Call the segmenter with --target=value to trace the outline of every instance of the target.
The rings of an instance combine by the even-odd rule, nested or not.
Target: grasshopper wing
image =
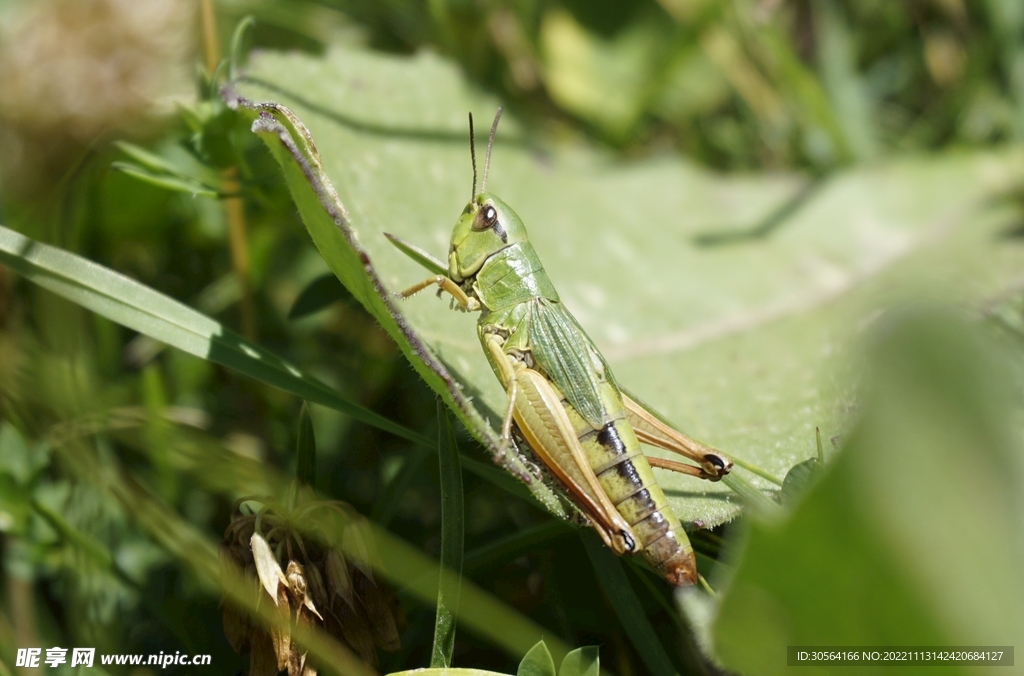
[[[532,314],[529,338],[530,348],[536,363],[547,375],[581,416],[595,429],[600,429],[610,421],[607,407],[600,394],[601,384],[612,381],[610,373],[601,355],[575,319],[560,302],[540,299]]]

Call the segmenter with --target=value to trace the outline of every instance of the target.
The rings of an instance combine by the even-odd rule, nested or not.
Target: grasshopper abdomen
[[[602,389],[602,398],[609,421],[598,429],[590,425],[564,397],[561,402],[577,434],[577,440],[583,448],[591,469],[609,500],[631,529],[641,553],[648,562],[673,584],[680,585],[692,584],[697,580],[691,547],[679,520],[671,508],[646,459],[632,427],[627,421],[621,397],[609,381]]]

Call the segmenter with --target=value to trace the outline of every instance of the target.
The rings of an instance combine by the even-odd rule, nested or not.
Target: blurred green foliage
[[[253,12],[261,18],[254,38],[270,46],[320,50],[340,40],[404,54],[427,46],[459,62],[468,76],[536,123],[549,125],[560,133],[584,132],[630,154],[671,147],[712,166],[730,169],[800,167],[817,173],[889,152],[1019,140],[1024,132],[1024,11],[1016,0],[916,0],[909,2],[814,0],[746,0],[724,3],[701,0],[642,0],[627,3],[532,0],[501,2],[384,0],[379,2],[332,0],[292,3],[288,12],[235,0],[223,4],[228,17]]]
[[[309,241],[276,162],[216,93],[228,69],[215,76],[196,64],[222,57],[242,16],[256,16],[240,50],[297,50],[316,56],[339,44],[401,54],[431,49],[458,64],[469,80],[509,105],[525,126],[555,144],[596,143],[629,160],[675,152],[714,170],[799,171],[817,177],[860,162],[950,148],[1006,146],[1024,141],[1024,5],[1015,0],[736,1],[418,0],[221,0],[205,25],[189,2],[89,0],[76,4],[0,2],[0,224],[98,263],[201,311],[312,375],[339,394],[421,436],[438,437],[434,397],[370,314],[323,280],[328,268]],[[715,568],[719,589],[736,573],[713,630],[707,600],[685,601],[682,617],[662,583],[632,561],[595,572],[583,542],[491,467],[474,442],[463,435],[466,578],[568,645],[602,644],[603,666],[615,673],[716,673],[688,635],[691,624],[728,666],[749,673],[773,673],[764,655],[787,641],[1004,642],[1020,639],[1021,447],[1019,436],[1020,290],[1003,282],[1003,297],[971,314],[973,327],[938,319],[885,320],[878,345],[843,368],[870,366],[869,388],[845,413],[852,429],[845,452],[784,525],[750,527],[747,558]],[[436,453],[315,404],[316,467],[294,451],[305,436],[299,398],[117,325],[27,281],[0,264],[0,554],[3,564],[0,671],[11,671],[16,647],[93,646],[103,653],[209,652],[216,673],[245,672],[223,635],[211,555],[242,488],[275,494],[281,474],[314,477],[318,488],[434,558],[441,555],[441,501]],[[398,653],[379,655],[385,672],[428,665],[435,617],[428,594],[403,591],[400,596],[411,621]],[[512,673],[519,659],[470,631],[455,635],[454,663]],[[627,605],[650,622],[660,654],[632,636],[619,597],[601,591],[601,580],[615,579]],[[718,557],[724,528],[694,535],[704,571]],[[1005,230],[998,247],[1019,247],[1019,227]],[[581,656],[569,673],[596,671]],[[857,602],[857,613],[835,612],[835,604]],[[535,673],[555,673],[550,657]]]
[[[743,563],[738,568],[715,628],[717,650],[727,666],[741,673],[786,674],[785,661],[767,662],[762,655],[776,646],[807,645],[1015,645],[1024,634],[1024,586],[1018,569],[1022,560],[1020,519],[1024,480],[1019,423],[1022,411],[1020,346],[958,319],[932,310],[888,315],[876,330],[869,351],[861,418],[845,441],[843,454],[806,496],[787,523],[752,526]],[[967,667],[936,665],[936,673],[971,673]],[[882,668],[858,667],[869,673],[888,673]]]

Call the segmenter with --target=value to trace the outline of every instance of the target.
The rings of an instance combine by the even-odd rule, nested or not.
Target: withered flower
[[[371,667],[378,667],[376,648],[393,652],[400,648],[399,635],[405,624],[405,618],[395,593],[385,582],[374,579],[370,563],[373,555],[362,518],[349,506],[339,502],[309,500],[287,513],[268,506],[269,500],[245,499],[237,502],[221,548],[222,563],[244,573],[254,586],[266,592],[262,599],[273,604],[282,618],[301,626],[317,626],[346,645]],[[236,652],[250,655],[250,676],[272,676],[285,671],[291,676],[315,676],[317,670],[306,659],[306,653],[292,641],[288,629],[266,628],[226,599],[223,605],[224,634]],[[325,529],[299,528],[318,508],[343,515],[345,519],[342,537],[345,551],[353,553],[348,558],[325,537]],[[265,506],[256,513],[249,509],[249,502],[259,502]]]

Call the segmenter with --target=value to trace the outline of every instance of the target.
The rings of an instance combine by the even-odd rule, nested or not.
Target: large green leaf
[[[575,141],[547,145],[510,115],[503,119],[493,157],[489,187],[519,212],[563,300],[607,356],[619,381],[689,433],[781,478],[792,465],[815,454],[814,426],[829,437],[843,431],[852,392],[844,347],[892,299],[921,296],[971,303],[1001,292],[1024,263],[1024,247],[1002,235],[1013,213],[989,201],[1024,174],[1020,152],[915,157],[868,165],[815,184],[798,175],[718,176],[666,155],[624,163]],[[487,120],[499,103],[473,90],[450,64],[430,53],[407,58],[336,48],[321,58],[267,52],[254,58],[246,75],[226,96],[259,118],[254,126],[281,162],[308,228],[331,268],[389,331],[417,369],[478,437],[495,447],[494,424],[505,398],[477,343],[474,316],[454,312],[429,292],[399,304],[387,295],[427,276],[383,237],[388,230],[444,258],[452,224],[470,196],[471,182],[465,111]],[[713,526],[734,516],[740,502],[728,488],[666,473],[660,476],[682,520]]]

